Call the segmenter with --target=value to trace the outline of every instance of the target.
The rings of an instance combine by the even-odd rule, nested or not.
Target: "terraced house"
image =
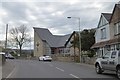
[[[34,56],[37,57],[41,56],[42,55],[60,54],[68,54],[72,55],[73,53],[73,48],[71,48],[71,46],[70,42],[68,42],[75,33],[74,31],[72,34],[62,35],[63,36],[59,35],[53,35],[48,29],[44,28],[38,28],[34,27],[33,30],[34,28]]]
[[[99,57],[108,52],[109,51],[113,50],[117,50],[119,49],[120,51],[120,4],[115,4],[114,8],[112,13],[102,13],[99,21],[97,29],[96,28],[95,39],[96,43],[91,47],[96,50],[98,57]]]

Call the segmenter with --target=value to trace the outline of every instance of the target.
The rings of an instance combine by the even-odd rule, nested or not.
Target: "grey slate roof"
[[[65,35],[64,36],[54,35],[47,29],[43,28],[35,28],[34,26],[34,30],[42,40],[44,40],[52,47],[64,47],[65,44],[69,38],[71,34]]]
[[[105,17],[108,22],[110,21],[111,17],[112,14],[110,13],[102,13],[104,17]]]

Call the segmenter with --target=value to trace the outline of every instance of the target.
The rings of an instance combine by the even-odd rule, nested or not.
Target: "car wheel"
[[[118,67],[116,73],[118,78],[120,79],[120,67]]]
[[[43,61],[46,61],[44,59],[43,57]]]
[[[40,61],[40,58],[37,59]]]
[[[99,74],[103,73],[102,72],[102,69],[100,67],[98,63],[95,68],[96,69],[96,73]]]

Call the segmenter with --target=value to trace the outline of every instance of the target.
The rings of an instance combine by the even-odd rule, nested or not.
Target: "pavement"
[[[0,80],[2,79],[2,66],[0,66]]]
[[[2,59],[0,57],[0,80],[2,79]]]
[[[3,65],[2,66],[2,78],[7,78],[11,72],[12,72],[15,67],[14,62],[13,64],[13,60],[6,60],[5,64]]]

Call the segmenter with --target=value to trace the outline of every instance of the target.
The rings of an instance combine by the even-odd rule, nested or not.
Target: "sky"
[[[118,0],[103,0],[105,1],[99,0],[83,0],[85,1],[79,0],[33,0],[0,0],[0,25],[1,23],[0,30],[0,40],[5,40],[5,27],[7,23],[9,25],[8,29],[8,33],[11,28],[18,27],[23,24],[27,26],[29,30],[28,34],[29,33],[30,33],[32,38],[34,37],[34,34],[33,27],[47,28],[55,35],[63,35],[72,33],[73,31],[77,31],[79,28],[79,26],[78,19],[73,17],[76,17],[80,18],[80,27],[81,30],[86,29],[96,28],[98,24],[101,13],[112,13],[115,3],[117,3],[120,1]],[[66,18],[68,17],[72,17],[71,19]]]

